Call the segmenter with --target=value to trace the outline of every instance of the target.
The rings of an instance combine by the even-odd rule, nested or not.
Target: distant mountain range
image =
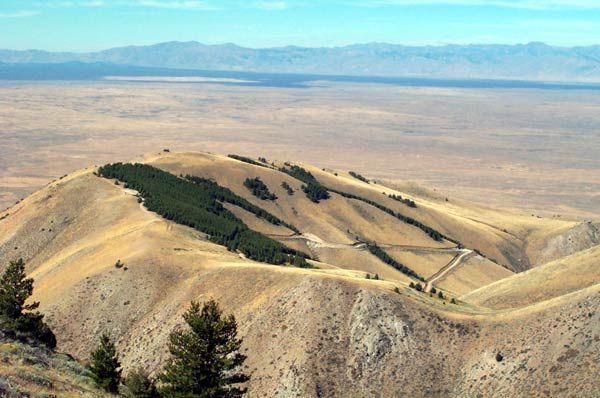
[[[258,49],[245,48],[233,44],[207,45],[196,42],[166,42],[147,46],[127,46],[89,53],[0,50],[0,62],[8,64],[34,63],[39,64],[66,63],[70,62],[103,63],[158,68],[256,72],[402,77],[539,80],[550,81],[600,82],[600,45],[581,47],[559,47],[538,43],[518,45],[456,45],[434,46],[408,46],[379,43],[359,44],[342,47],[321,48],[287,47]]]

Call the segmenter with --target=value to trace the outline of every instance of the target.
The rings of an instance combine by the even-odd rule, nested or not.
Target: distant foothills
[[[517,45],[476,45],[409,46],[380,43],[358,44],[341,47],[322,48],[286,47],[256,49],[240,47],[234,44],[208,45],[192,41],[188,42],[168,42],[145,46],[128,46],[87,53],[63,52],[52,52],[37,50],[0,50],[0,68],[5,70],[24,64],[30,65],[49,64],[55,65],[92,64],[123,65],[147,68],[155,68],[243,72],[309,74],[396,77],[411,77],[445,79],[494,79],[569,82],[600,82],[600,45],[581,47],[559,47],[537,42]]]

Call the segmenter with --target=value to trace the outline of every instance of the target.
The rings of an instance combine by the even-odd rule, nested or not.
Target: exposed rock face
[[[544,247],[540,252],[535,265],[544,264],[553,260],[576,253],[596,245],[600,244],[600,225],[596,223],[587,222],[578,224],[565,232],[557,235],[549,239]]]

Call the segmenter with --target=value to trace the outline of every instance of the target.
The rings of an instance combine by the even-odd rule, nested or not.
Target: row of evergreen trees
[[[281,184],[281,187],[286,190],[287,194],[291,196],[292,195],[294,194],[294,189],[285,181],[284,180]]]
[[[253,204],[244,198],[236,194],[227,188],[219,186],[215,181],[197,176],[186,175],[185,178],[190,181],[198,185],[203,189],[210,194],[213,199],[223,203],[224,202],[229,203],[241,208],[270,223],[277,226],[283,225],[296,233],[300,233],[300,231],[294,226],[282,220],[265,210]]]
[[[307,184],[302,188],[310,199],[318,203],[320,199],[325,199],[329,198],[329,192],[335,193],[347,198],[359,200],[375,207],[410,225],[417,227],[423,231],[436,241],[441,241],[444,239],[452,240],[445,236],[440,232],[430,227],[411,217],[406,216],[391,209],[372,200],[353,194],[327,187],[319,183],[312,173],[299,166],[286,164],[286,166],[279,169],[281,171]],[[417,207],[411,200],[412,204],[405,202],[406,205]]]
[[[404,222],[410,225],[412,225],[420,229],[433,239],[437,241],[442,241],[443,239],[452,240],[433,228],[428,226],[413,218],[402,214],[391,209],[374,201],[354,194],[348,193],[334,189],[328,188],[329,191],[350,199],[355,199],[371,205]]]
[[[400,195],[391,194],[387,196],[392,199],[400,202],[412,208],[416,208],[417,207],[416,203],[412,200],[407,198],[404,198]]]
[[[374,243],[367,243],[367,247],[368,251],[377,257],[385,263],[393,267],[403,273],[420,281],[426,280],[416,272],[405,265],[397,261],[390,256],[380,247]]]
[[[244,182],[244,186],[250,190],[252,194],[262,200],[269,200],[273,201],[277,199],[277,196],[273,193],[270,192],[267,186],[258,176],[254,178],[247,178]]]
[[[296,165],[286,165],[287,166],[279,169],[281,171],[305,183],[301,188],[308,198],[314,203],[318,203],[322,200],[329,199],[330,195],[326,187],[320,184],[313,174],[301,167]]]
[[[228,157],[237,160],[250,164],[258,166],[270,168],[265,158],[260,158],[260,162],[257,161],[253,159],[239,155],[231,154],[229,154]]]
[[[312,173],[301,167],[296,165],[291,165],[287,162],[284,167],[280,168],[279,171],[283,172],[307,184],[312,183],[318,184],[317,180]]]
[[[244,384],[251,378],[240,370],[246,358],[240,351],[242,340],[237,337],[237,324],[233,315],[224,316],[216,301],[210,300],[201,306],[196,302],[192,302],[190,307],[183,315],[186,326],[175,329],[169,336],[168,348],[170,357],[163,369],[155,378],[151,378],[146,369],[140,368],[133,371],[126,377],[122,379],[122,371],[116,346],[109,336],[104,333],[100,338],[99,345],[92,353],[89,369],[97,386],[110,393],[122,393],[125,397],[138,398],[196,398],[232,398],[241,397],[246,391]]]
[[[357,179],[366,183],[369,183],[369,180],[365,177],[358,173],[353,171],[349,171],[349,174],[353,177]]]
[[[155,212],[169,220],[194,228],[208,235],[212,242],[226,246],[231,251],[239,250],[249,258],[257,261],[275,264],[294,263],[307,267],[311,266],[303,259],[306,255],[289,248],[270,238],[250,229],[239,219],[219,202],[219,198],[233,198],[233,193],[208,180],[179,178],[169,173],[149,165],[116,163],[99,167],[98,174],[104,177],[117,179],[124,182],[126,187],[137,190],[144,199],[144,204],[147,209]]]

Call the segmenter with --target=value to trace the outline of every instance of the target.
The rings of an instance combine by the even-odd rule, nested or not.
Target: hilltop
[[[110,332],[117,341],[126,371],[141,363],[149,370],[157,370],[166,356],[165,341],[191,300],[215,299],[238,319],[250,375],[249,396],[491,396],[592,396],[599,392],[597,360],[600,353],[600,286],[594,261],[598,245],[598,224],[537,217],[469,203],[400,191],[349,171],[322,169],[288,160],[259,159],[203,153],[161,152],[131,160],[143,170],[159,169],[154,174],[169,173],[173,197],[201,183],[219,193],[219,205],[202,198],[204,204],[228,220],[240,220],[250,231],[306,257],[309,268],[269,259],[271,264],[251,260],[256,252],[224,240],[216,242],[197,219],[193,224],[182,214],[151,204],[160,187],[148,179],[135,180],[128,174],[116,179],[91,166],[52,182],[0,215],[0,259],[24,258],[35,283],[34,295],[58,339],[59,348],[84,361],[99,333]],[[443,292],[443,298],[409,287],[418,283]],[[199,211],[200,201],[188,204]],[[162,195],[161,206],[172,200]]]

